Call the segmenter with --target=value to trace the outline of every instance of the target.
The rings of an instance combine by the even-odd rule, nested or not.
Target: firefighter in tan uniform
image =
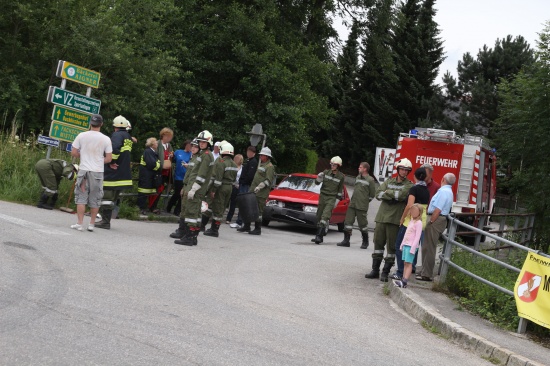
[[[371,166],[366,162],[361,162],[358,168],[359,175],[356,178],[354,186],[354,190],[349,207],[346,213],[344,224],[344,240],[336,245],[339,246],[350,247],[350,239],[352,234],[353,224],[356,218],[362,235],[362,242],[361,249],[367,249],[369,244],[368,231],[368,224],[367,215],[370,201],[375,197],[376,190],[374,180],[368,173]]]
[[[255,222],[255,229],[251,231],[250,222],[244,222],[242,227],[236,230],[239,232],[248,232],[252,235],[261,235],[262,216],[275,176],[275,169],[271,161],[272,156],[271,151],[268,147],[263,147],[259,154],[260,158],[260,163],[257,169],[250,187],[249,192],[254,192],[256,196],[259,213],[258,221]]]
[[[193,168],[187,184],[191,186],[187,193],[187,201],[185,204],[184,221],[188,228],[188,230],[183,237],[179,240],[174,241],[174,243],[188,246],[197,245],[198,241],[197,238],[200,231],[200,219],[202,202],[205,197],[212,172],[214,163],[214,159],[209,147],[212,143],[213,136],[208,130],[200,132],[196,139],[199,143],[200,151],[196,159],[196,164]]]
[[[338,171],[342,164],[342,159],[338,156],[334,156],[330,162],[331,168],[319,173],[316,179],[316,184],[322,184],[319,199],[318,209],[316,214],[317,220],[317,230],[315,238],[311,240],[317,244],[321,243],[328,227],[333,210],[337,199],[341,201],[344,182],[344,174]]]
[[[204,235],[209,236],[218,237],[220,224],[223,219],[223,215],[226,208],[229,204],[234,183],[236,179],[238,168],[236,164],[233,160],[234,148],[228,141],[222,141],[220,145],[220,157],[215,161],[212,184],[210,190],[210,194],[212,198],[212,223],[210,229],[206,230]]]
[[[192,172],[195,167],[197,163],[197,158],[200,151],[198,139],[194,138],[191,143],[191,150],[192,156],[187,166],[186,174],[185,174],[183,182],[183,187],[180,193],[182,197],[181,204],[179,224],[178,229],[174,232],[170,234],[171,238],[181,239],[188,232],[188,227],[185,222],[185,211],[187,199],[187,194],[190,188],[189,182],[190,178],[193,174]]]
[[[406,205],[409,191],[413,184],[407,177],[412,169],[412,164],[408,159],[404,158],[395,163],[397,171],[397,177],[389,179],[382,183],[376,191],[376,198],[382,202],[375,218],[376,225],[374,233],[374,243],[375,247],[372,256],[373,260],[372,271],[364,276],[367,278],[377,278],[380,276],[380,281],[387,282],[390,270],[395,262],[395,243],[399,227],[402,214]],[[384,258],[384,265],[381,276],[380,273],[380,266]],[[384,247],[388,254],[384,257]]]

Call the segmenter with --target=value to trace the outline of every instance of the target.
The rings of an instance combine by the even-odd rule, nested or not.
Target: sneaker
[[[241,225],[240,225],[236,223],[234,223],[230,224],[231,229],[232,228],[236,228],[237,229],[241,228]]]
[[[392,280],[394,285],[395,286],[401,288],[406,288],[407,286],[407,284],[401,280]]]
[[[70,228],[73,229],[78,230],[76,231],[81,231],[83,230],[82,225],[78,224],[73,224],[75,225],[71,225]]]
[[[89,224],[87,228],[87,231],[93,232],[94,230],[94,226],[95,225]]]
[[[402,280],[402,278],[398,275],[396,274],[398,273],[395,273],[393,274],[389,277],[393,280]]]

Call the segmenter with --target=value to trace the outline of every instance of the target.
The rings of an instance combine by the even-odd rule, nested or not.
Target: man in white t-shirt
[[[78,222],[70,227],[81,232],[83,228],[83,221],[86,205],[90,206],[90,223],[87,228],[88,231],[93,231],[96,217],[100,206],[103,195],[103,179],[104,165],[112,161],[112,147],[110,138],[100,132],[103,121],[102,115],[97,114],[93,114],[90,121],[91,129],[78,135],[73,142],[71,154],[74,158],[80,158],[80,166],[75,187],[75,202],[77,206],[77,216]]]
[[[219,157],[220,153],[220,148],[221,142],[219,141],[214,144],[214,145],[212,154],[214,159],[214,161]]]

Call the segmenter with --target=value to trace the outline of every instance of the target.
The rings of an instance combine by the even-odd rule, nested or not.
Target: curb
[[[402,289],[388,284],[390,288],[390,298],[401,308],[407,313],[418,321],[438,330],[443,337],[483,358],[491,358],[499,361],[500,365],[511,366],[545,366],[542,364],[515,353],[488,340],[474,333],[458,324],[443,316],[434,308],[422,300],[419,296],[407,289]]]

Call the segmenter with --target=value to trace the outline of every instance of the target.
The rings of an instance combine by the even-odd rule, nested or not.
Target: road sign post
[[[74,64],[69,62],[60,60],[58,63],[58,66],[56,76],[95,88],[98,88],[100,79],[100,73],[80,66]]]
[[[50,86],[47,98],[47,101],[52,103],[70,108],[79,111],[86,113],[93,114],[98,114],[100,110],[101,105],[101,101],[96,99],[87,97],[83,95],[71,92],[54,86]]]

